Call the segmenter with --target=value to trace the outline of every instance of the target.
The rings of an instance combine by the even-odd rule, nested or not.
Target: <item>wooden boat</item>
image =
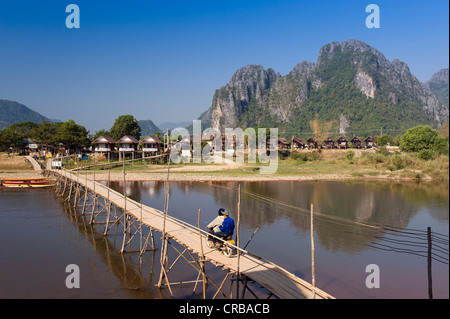
[[[55,186],[57,184],[49,184],[51,183],[43,184],[10,184],[4,183],[0,186],[8,188],[42,188]]]
[[[46,180],[41,180],[37,181],[2,181],[2,183],[7,184],[25,184],[36,185],[47,184],[51,182],[52,181]]]
[[[8,179],[0,180],[0,186],[11,188],[35,188],[50,187],[55,185],[51,180],[44,178],[27,178],[23,179]]]
[[[15,179],[6,179],[0,180],[2,182],[19,181],[27,182],[30,181],[40,181],[44,180],[48,181],[48,178],[17,178]]]

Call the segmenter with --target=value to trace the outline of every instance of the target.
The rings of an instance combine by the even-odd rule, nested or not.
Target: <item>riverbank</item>
[[[339,152],[323,151],[321,157],[312,159],[303,156],[279,158],[276,173],[272,174],[261,174],[260,170],[265,164],[234,163],[236,162],[217,164],[170,164],[169,179],[173,181],[271,181],[352,180],[362,180],[399,181],[403,180],[440,181],[449,182],[449,156],[441,156],[428,160],[423,160],[412,154],[405,154],[385,155],[378,153],[356,154],[356,156],[344,156],[349,153]],[[168,165],[144,163],[139,161],[126,165],[126,181],[166,181]],[[6,163],[4,158],[0,158],[0,179],[38,177],[41,173],[31,170],[31,164],[26,163],[22,156],[14,159],[8,159],[9,163]],[[80,175],[88,175],[92,178],[95,171],[95,180],[103,180],[122,181],[124,177],[121,165],[113,168],[109,171],[103,168],[78,171]]]

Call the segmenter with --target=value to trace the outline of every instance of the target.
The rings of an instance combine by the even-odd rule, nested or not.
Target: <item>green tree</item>
[[[437,131],[433,129],[429,126],[425,126],[421,125],[410,129],[400,138],[400,148],[402,151],[413,152],[419,152],[423,150],[431,150],[435,151],[439,153],[448,153],[448,140],[444,137],[439,135]]]
[[[377,138],[377,145],[380,146],[385,146],[389,143],[391,145],[393,145],[393,139],[390,135],[384,134]]]
[[[111,127],[110,132],[111,137],[117,141],[125,135],[130,135],[134,137],[139,140],[141,133],[141,129],[136,119],[131,115],[120,115],[115,121],[114,125]]]
[[[57,136],[58,136],[58,132],[62,124],[63,123],[52,123],[48,121],[44,121],[43,123],[39,124],[39,126],[34,129],[31,135],[31,138],[37,143],[45,144],[46,146],[50,145],[54,145],[59,142],[58,141]]]
[[[93,141],[99,137],[102,136],[110,136],[110,132],[104,129],[102,129],[98,131],[97,130],[94,136],[92,137],[92,141]]]
[[[83,146],[89,143],[88,135],[89,133],[84,126],[76,124],[74,120],[69,120],[63,123],[62,123],[56,138],[58,142],[63,143],[69,150],[76,146]]]
[[[27,122],[16,123],[9,126],[10,129],[14,130],[15,133],[21,135],[22,138],[32,138],[33,132],[34,130],[38,128],[39,124],[29,121],[25,121]]]
[[[0,131],[0,149],[3,150],[8,150],[8,153],[11,147],[17,151],[17,150],[25,146],[25,142],[22,136],[23,135],[17,134],[17,133],[14,129],[10,127],[7,127]]]

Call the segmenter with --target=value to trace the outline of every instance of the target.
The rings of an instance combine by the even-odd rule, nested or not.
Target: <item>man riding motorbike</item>
[[[218,212],[218,216],[206,227],[210,229],[210,233],[225,240],[231,239],[234,232],[235,224],[233,219],[229,216],[229,212],[221,207]],[[216,238],[210,236],[207,241],[210,241],[211,246],[215,245],[217,247],[221,247],[221,242]]]

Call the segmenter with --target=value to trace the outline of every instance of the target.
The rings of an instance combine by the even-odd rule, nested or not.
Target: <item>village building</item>
[[[139,141],[137,139],[130,135],[126,135],[117,141],[117,144],[119,144],[119,152],[133,152],[138,150]]]
[[[318,148],[318,144],[315,138],[312,137],[307,140],[307,148],[310,149],[316,149]]]
[[[340,149],[347,149],[348,147],[348,140],[343,136],[341,136],[337,141],[337,147]]]
[[[364,142],[366,143],[366,148],[372,148],[376,146],[375,144],[375,140],[372,136],[368,136],[365,140]]]
[[[335,147],[335,140],[333,138],[329,137],[327,137],[323,142],[325,148],[330,149],[334,149]]]
[[[175,147],[179,148],[180,154],[182,156],[187,157],[191,157],[191,155],[193,151],[193,137],[183,137],[176,143]]]
[[[60,154],[60,156],[66,155],[68,152],[68,150],[67,150],[65,145],[62,143],[57,143],[54,150],[56,154]]]
[[[228,153],[234,154],[236,149],[237,143],[236,145],[237,141],[236,135],[232,134],[230,134],[222,133],[222,150]],[[242,143],[240,146],[243,147]]]
[[[163,145],[163,142],[155,136],[150,135],[146,137],[142,139],[141,139],[140,143],[142,146],[142,150],[145,154],[146,152],[156,154],[156,155],[161,153],[161,149]]]
[[[354,136],[351,141],[352,144],[354,148],[360,149],[362,146],[362,141],[358,136]]]
[[[286,139],[282,138],[278,138],[278,150],[290,150],[290,144]]]
[[[291,141],[291,149],[293,150],[297,150],[305,148],[305,144],[300,138],[294,137],[293,137]]]
[[[115,146],[116,142],[112,137],[108,136],[100,136],[91,143],[94,145],[94,151],[97,152],[109,152],[113,151]]]

